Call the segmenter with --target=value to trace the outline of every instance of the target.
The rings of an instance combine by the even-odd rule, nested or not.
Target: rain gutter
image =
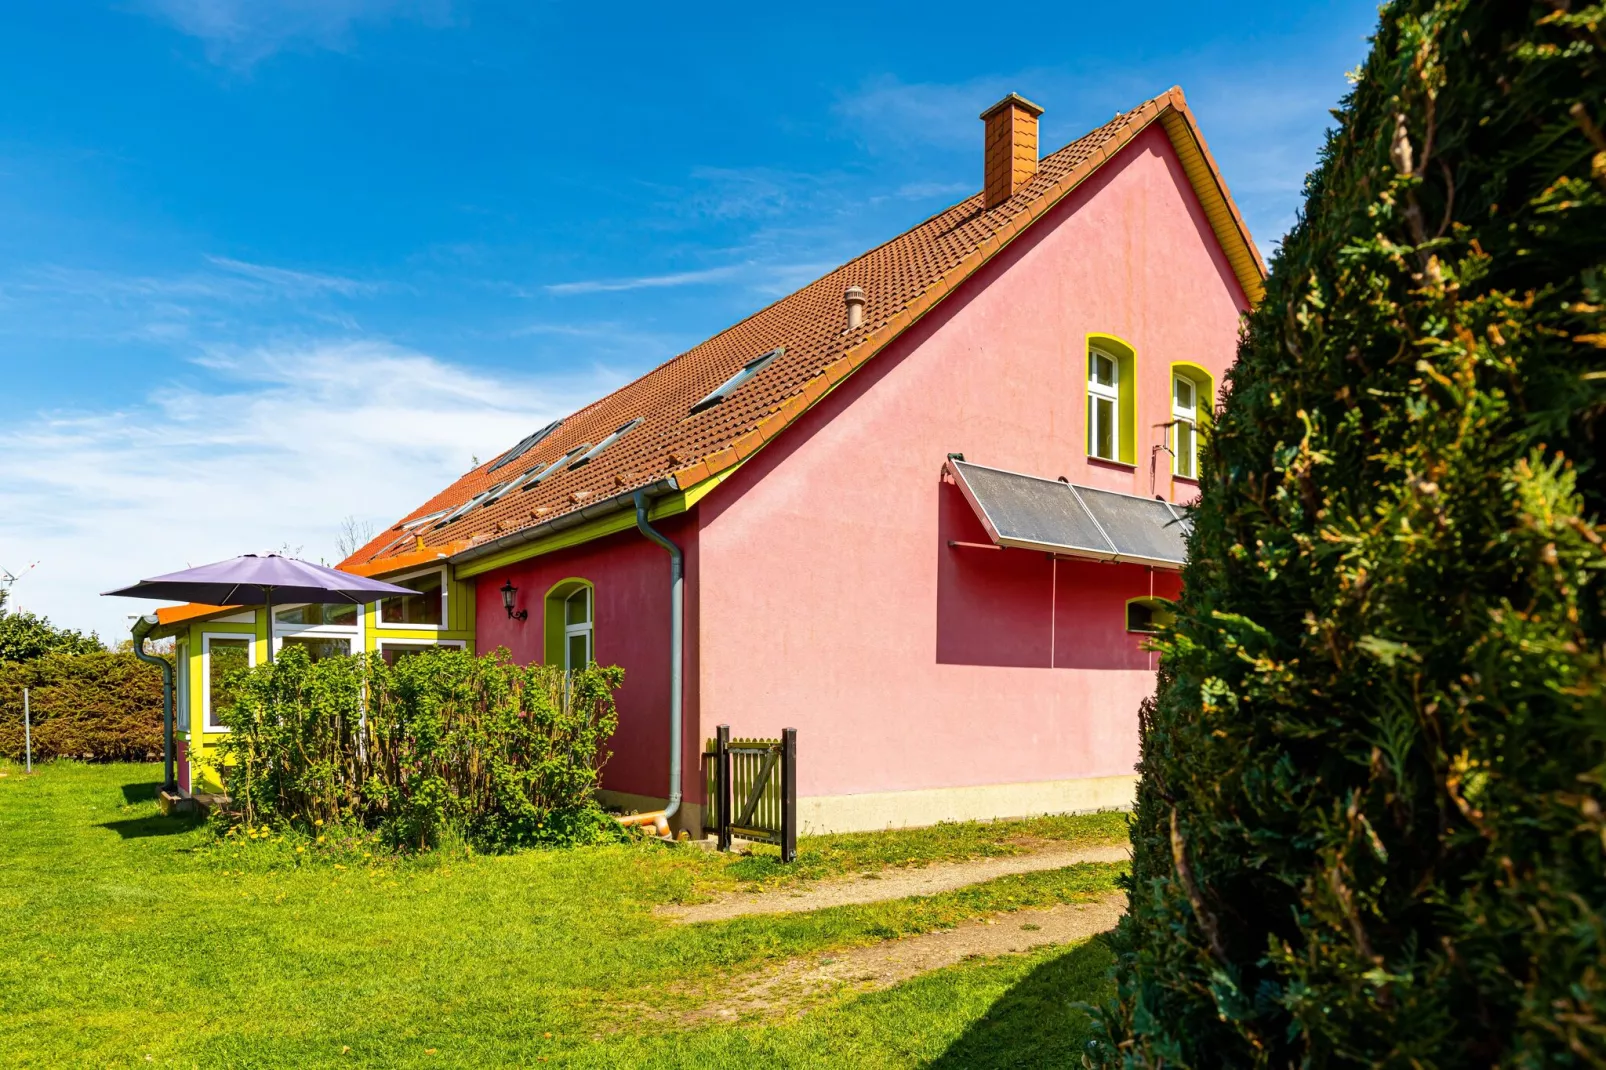
[[[637,490],[633,496],[637,528],[643,535],[669,552],[671,569],[670,628],[670,739],[668,804],[663,811],[650,815],[635,815],[630,824],[647,823],[641,819],[650,817],[661,835],[668,833],[668,820],[678,812],[682,798],[682,758],[684,602],[684,557],[682,549],[649,524],[646,490]]]
[[[136,619],[131,632],[133,653],[139,660],[159,666],[163,672],[164,704],[163,735],[164,741],[164,791],[174,791],[176,787],[174,772],[175,758],[174,733],[174,687],[173,666],[167,659],[147,653],[144,647],[145,638],[160,624],[156,614],[147,614]]]
[[[654,498],[680,490],[678,482],[671,475],[639,489],[622,493],[525,529],[489,541],[451,555],[450,559],[454,566],[463,565],[528,544],[541,541],[561,532],[603,517],[630,509],[638,496],[643,495]]]

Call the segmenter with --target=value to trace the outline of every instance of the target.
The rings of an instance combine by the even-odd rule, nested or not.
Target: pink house
[[[1142,636],[1179,590],[1184,504],[1195,494],[1198,431],[1234,354],[1240,318],[1262,294],[1263,266],[1180,91],[1174,88],[1040,160],[1036,106],[1013,94],[985,113],[984,189],[474,469],[358,552],[341,567],[419,585],[421,596],[472,605],[471,628],[451,633],[482,652],[505,646],[517,660],[618,663],[626,672],[606,783],[612,802],[642,811],[675,807],[670,824],[703,832],[702,749],[720,723],[747,737],[798,728],[802,830],[845,830],[1127,805],[1133,788],[1139,701],[1152,691],[1155,665]]]

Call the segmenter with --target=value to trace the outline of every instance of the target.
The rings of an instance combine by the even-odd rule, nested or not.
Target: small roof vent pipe
[[[845,291],[844,298],[846,313],[847,330],[852,331],[862,326],[864,317],[865,297],[864,289],[857,285],[852,285]]]

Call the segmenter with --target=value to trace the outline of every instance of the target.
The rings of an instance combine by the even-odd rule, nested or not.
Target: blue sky
[[[447,0],[137,0],[111,4],[8,5],[0,47],[0,568],[34,567],[13,589],[17,603],[117,638],[140,603],[95,598],[94,592],[188,564],[282,546],[334,560],[341,518],[385,526],[473,463],[980,187],[981,109],[1012,89],[1042,104],[1045,152],[1176,83],[1182,85],[1255,237],[1268,256],[1294,217],[1300,187],[1376,16],[1367,2],[1067,4],[1021,9],[971,4],[672,5],[488,4]]]

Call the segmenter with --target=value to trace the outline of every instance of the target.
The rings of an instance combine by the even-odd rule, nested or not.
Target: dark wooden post
[[[731,785],[732,777],[730,747],[730,725],[718,725],[716,735],[716,751],[715,792],[717,849],[721,851],[730,851],[732,839],[731,830],[732,821],[731,806],[732,794]]]
[[[797,828],[798,824],[797,801],[797,732],[795,728],[785,728],[783,732],[782,755],[782,834],[781,854],[783,863],[789,863],[795,860],[797,848]]]

